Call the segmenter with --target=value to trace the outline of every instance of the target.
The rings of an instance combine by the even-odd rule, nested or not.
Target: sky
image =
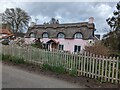
[[[117,2],[109,2],[103,1],[105,2],[100,2],[96,1],[90,2],[87,0],[89,2],[83,2],[85,1],[79,2],[72,2],[75,0],[68,2],[43,2],[37,1],[32,2],[28,1],[24,2],[24,1],[9,0],[10,1],[5,0],[1,0],[0,3],[1,8],[0,9],[0,13],[2,13],[4,12],[6,8],[13,8],[18,7],[24,10],[31,16],[31,21],[29,22],[35,21],[35,19],[39,19],[37,20],[37,24],[43,24],[44,22],[48,22],[53,17],[59,20],[60,23],[72,23],[88,21],[89,17],[94,17],[94,21],[96,29],[96,34],[100,34],[102,35],[106,33],[110,30],[109,26],[107,24],[106,19],[113,16],[113,12],[116,10],[116,6]]]

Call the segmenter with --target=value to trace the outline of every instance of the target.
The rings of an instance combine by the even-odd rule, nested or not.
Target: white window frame
[[[45,32],[42,34],[42,38],[48,38],[49,36],[47,32]]]
[[[65,38],[65,34],[63,33],[58,33],[58,38]]]
[[[84,36],[80,33],[75,33],[74,36],[75,39],[82,39],[83,37]]]

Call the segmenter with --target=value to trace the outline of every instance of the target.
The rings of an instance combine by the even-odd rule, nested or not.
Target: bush
[[[47,70],[51,70],[49,71],[55,72],[61,74],[65,73],[65,68],[62,66],[51,66],[48,64],[43,64],[43,65],[42,69]]]
[[[11,61],[17,64],[21,64],[25,63],[23,58],[14,57],[10,58],[13,60]]]
[[[2,60],[5,61],[10,60],[11,56],[9,55],[3,55],[2,53]]]
[[[35,43],[34,43],[30,45],[36,48],[42,48],[42,41],[41,43],[40,38],[36,38],[38,39],[35,39]]]
[[[73,70],[69,70],[69,75],[72,76],[77,76],[77,69],[71,69]]]
[[[23,58],[19,58],[14,56],[8,55],[3,55],[2,53],[2,60],[5,61],[10,61],[17,64],[21,64],[25,63],[24,59]]]
[[[2,41],[2,44],[5,45],[9,45],[9,42],[11,42],[7,39],[6,39]]]
[[[62,66],[52,66],[51,70],[54,72],[61,74],[65,73],[65,68]]]
[[[96,43],[95,45],[91,46],[87,46],[85,47],[85,51],[90,53],[98,55],[109,56],[110,52],[110,50],[102,44],[100,43]]]
[[[115,57],[120,57],[120,52],[112,52],[111,51],[110,56]]]
[[[31,46],[37,48],[39,47],[35,44],[33,43],[32,43]]]
[[[51,70],[51,66],[48,64],[43,64],[42,69],[47,70]]]

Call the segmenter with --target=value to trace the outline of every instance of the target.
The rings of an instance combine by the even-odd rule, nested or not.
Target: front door
[[[57,49],[58,48],[58,44],[54,43],[51,43],[51,48],[53,49]]]

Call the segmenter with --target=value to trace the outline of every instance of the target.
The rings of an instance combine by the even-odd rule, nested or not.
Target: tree
[[[117,11],[115,11],[114,10],[113,15],[115,15],[110,18],[106,19],[106,20],[108,24],[112,30],[113,31],[114,31],[120,28],[120,0],[117,4],[116,9],[117,7]]]
[[[22,32],[24,32],[22,31],[28,28],[28,24],[29,24],[30,17],[25,11],[20,8],[14,8],[16,9],[12,8],[8,9],[8,7],[2,15],[2,18],[3,22],[9,24],[13,33]]]
[[[104,35],[103,39],[103,43],[108,47],[113,50],[118,51],[120,51],[120,2],[118,2],[116,6],[116,8],[117,10],[113,12],[113,16],[108,18],[109,19],[106,19],[107,22],[111,29],[109,33],[105,35]]]

